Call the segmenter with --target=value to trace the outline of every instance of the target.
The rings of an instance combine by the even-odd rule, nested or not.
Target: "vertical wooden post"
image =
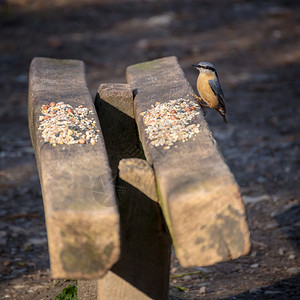
[[[98,281],[98,299],[104,300],[131,299],[168,299],[170,257],[171,241],[159,204],[148,197],[139,190],[117,176],[115,182],[119,201],[118,205],[120,216],[121,240],[121,252],[120,259],[104,277]],[[130,86],[126,84],[104,84],[99,87],[96,99],[96,106],[113,174],[117,174],[119,161],[124,158],[135,157],[144,158],[143,151],[139,148],[139,144],[133,112],[133,95]]]

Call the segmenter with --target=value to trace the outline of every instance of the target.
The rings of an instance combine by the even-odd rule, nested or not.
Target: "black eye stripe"
[[[212,67],[208,66],[204,66],[200,65],[199,67],[206,69],[208,69],[215,72],[216,70]]]

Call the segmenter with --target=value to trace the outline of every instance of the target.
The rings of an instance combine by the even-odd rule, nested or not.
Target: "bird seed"
[[[82,105],[76,108],[74,108],[70,105],[63,102],[56,103],[52,102],[48,105],[42,105],[41,110],[41,115],[39,118],[40,123],[39,124],[38,130],[41,131],[42,137],[45,143],[49,143],[53,146],[60,144],[72,145],[73,144],[88,144],[95,145],[99,136],[100,130],[96,129],[96,122],[93,117],[88,117],[92,114],[94,114],[92,110],[90,110]]]
[[[155,147],[163,146],[163,149],[169,149],[178,141],[184,142],[193,137],[200,132],[199,128],[200,124],[191,123],[195,120],[195,116],[200,114],[199,110],[199,106],[192,101],[181,98],[174,100],[170,100],[164,103],[156,102],[156,104],[151,106],[151,108],[139,114],[143,117],[143,121],[146,126],[145,130],[148,135],[148,137],[151,141],[151,145]]]

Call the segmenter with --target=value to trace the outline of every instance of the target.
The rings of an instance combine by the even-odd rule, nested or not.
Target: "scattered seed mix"
[[[174,100],[170,100],[165,103],[156,102],[156,104],[151,106],[151,108],[139,114],[143,117],[143,121],[146,126],[145,130],[148,136],[151,141],[151,145],[155,147],[163,146],[164,149],[169,149],[173,146],[175,142],[180,141],[184,142],[191,138],[196,134],[200,132],[199,128],[200,124],[191,123],[200,112],[195,109],[199,106],[192,101],[181,98]]]
[[[88,118],[89,114],[93,114],[92,110],[90,110],[82,105],[76,108],[74,108],[70,105],[63,102],[56,103],[52,102],[50,104],[42,105],[41,110],[42,115],[38,118],[40,122],[38,130],[40,130],[45,143],[49,143],[53,146],[60,144],[65,144],[69,145],[74,144],[88,144],[95,145],[99,136],[98,134],[101,130],[96,129],[96,122],[93,117]]]

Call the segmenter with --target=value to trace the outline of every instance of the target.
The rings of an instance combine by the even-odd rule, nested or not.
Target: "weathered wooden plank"
[[[133,92],[131,89],[130,85],[121,83],[104,83],[99,85],[98,92],[99,98],[105,101],[105,99],[109,99],[109,103],[113,108],[118,110],[123,113],[132,118],[134,118],[133,105]]]
[[[62,101],[75,107],[82,105],[92,111],[96,122],[95,128],[101,130],[94,105],[86,85],[83,62],[72,60],[60,60],[44,58],[34,58],[30,67],[28,114],[30,131],[39,173],[43,196],[47,228],[51,268],[53,277],[60,278],[99,278],[104,275],[117,260],[120,252],[119,231],[119,216],[116,208],[115,191],[112,183],[111,172],[101,131],[99,133],[99,138],[94,146],[90,144],[58,145],[54,147],[43,141],[41,133],[38,129],[41,112],[41,106],[53,102],[57,103]]]
[[[97,300],[97,296],[98,282],[97,280],[78,280],[77,283],[77,299],[80,300],[86,300],[84,299],[93,300]]]
[[[119,174],[120,178],[129,183],[141,191],[146,195],[153,201],[158,202],[156,187],[155,177],[154,172],[152,167],[146,160],[135,158],[129,159],[122,159],[119,164]]]
[[[179,141],[168,150],[161,147],[153,147],[145,131],[146,126],[143,121],[143,117],[140,113],[144,112],[157,102],[164,103],[169,100],[183,98],[193,101],[193,91],[186,79],[175,57],[169,57],[127,67],[127,81],[136,92],[136,96],[134,100],[134,109],[140,137],[147,160],[153,164],[156,178],[159,200],[170,231],[177,256],[182,266],[203,266],[237,257],[247,253],[250,247],[249,234],[245,217],[245,213],[237,183],[218,150],[216,143],[202,115],[196,116],[195,122],[200,124],[200,132],[191,139],[184,142]]]
[[[154,294],[156,296],[150,296],[145,292],[137,287],[133,284],[126,280],[121,276],[113,272],[109,271],[106,276],[102,277],[98,282],[98,295],[97,300],[134,300],[132,299],[145,300],[156,299],[163,300],[168,298],[162,294],[158,296]],[[157,286],[152,286],[153,291],[157,290]],[[144,270],[145,274],[148,270]],[[168,277],[165,278],[168,279]]]
[[[99,86],[96,97],[95,102],[96,109],[98,113],[103,134],[108,155],[110,165],[114,179],[116,178],[118,171],[118,166],[119,162],[122,158],[139,157],[144,157],[137,139],[136,126],[133,114],[133,94],[129,85],[117,83],[106,83]]]
[[[171,250],[171,240],[159,205],[136,188],[136,184],[131,184],[121,179],[118,175],[119,162],[126,158],[145,158],[140,148],[135,122],[128,112],[133,110],[133,96],[128,85],[120,86],[115,90],[116,84],[106,84],[99,87],[95,102],[101,124],[113,174],[116,174],[116,188],[118,196],[119,205],[121,236],[121,257],[108,273],[98,283],[98,299],[104,300],[131,299],[168,299],[170,258]],[[133,174],[134,179],[139,177]]]

